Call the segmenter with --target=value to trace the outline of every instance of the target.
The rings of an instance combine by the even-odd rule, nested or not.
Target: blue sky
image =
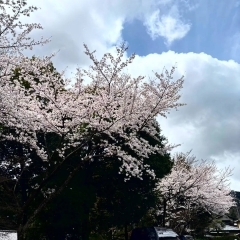
[[[153,40],[146,30],[146,28],[141,20],[137,19],[125,23],[123,28],[122,35],[123,39],[128,42],[130,47],[129,52],[134,52],[139,55],[143,56],[152,53],[161,53],[170,50],[172,50],[178,53],[184,53],[191,52],[198,53],[203,52],[221,60],[227,60],[231,59],[240,62],[240,48],[239,44],[240,40],[240,2],[236,0],[225,1],[221,0],[217,1],[202,0],[197,2],[195,1],[196,6],[191,10],[184,10],[181,12],[182,18],[185,22],[190,24],[190,29],[185,37],[175,41],[169,46],[164,44],[165,38],[160,36]],[[234,48],[238,43],[238,53],[234,52]]]
[[[66,69],[68,76],[77,66],[86,67],[91,63],[83,53],[83,43],[86,43],[91,50],[97,50],[96,56],[100,58],[106,52],[113,52],[114,47],[125,40],[129,46],[128,54],[136,52],[135,60],[127,70],[132,76],[146,76],[151,75],[153,71],[161,72],[165,66],[169,70],[173,65],[177,67],[174,77],[176,79],[184,75],[185,82],[181,94],[181,101],[187,104],[178,111],[171,111],[167,119],[158,117],[162,132],[172,144],[181,144],[172,152],[187,152],[191,150],[197,159],[202,159],[216,162],[217,166],[222,169],[228,167],[232,168],[231,188],[240,191],[240,126],[239,122],[240,116],[240,0],[140,0],[90,0],[67,0],[55,1],[43,0],[39,1],[29,0],[32,4],[42,8],[30,17],[29,22],[40,22],[44,29],[33,34],[36,39],[43,35],[46,39],[51,37],[51,42],[43,48],[36,48],[30,53],[38,56],[45,55],[55,52],[56,56],[53,61],[58,70]]]

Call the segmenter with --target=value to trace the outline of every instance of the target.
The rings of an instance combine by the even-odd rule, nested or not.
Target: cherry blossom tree
[[[42,25],[35,23],[22,23],[21,19],[28,17],[38,8],[34,6],[28,6],[26,0],[1,0],[0,3],[0,63],[1,69],[0,76],[3,82],[6,78],[2,78],[6,75],[9,75],[9,71],[10,71],[12,67],[18,65],[23,55],[23,51],[27,49],[31,49],[35,46],[44,44],[49,41],[42,38],[39,40],[34,40],[29,36],[32,31],[36,29],[42,29]]]
[[[176,109],[182,105],[179,101],[180,96],[179,92],[183,85],[183,78],[173,81],[174,67],[169,71],[165,70],[160,74],[156,72],[153,78],[149,80],[142,76],[135,78],[123,71],[134,59],[134,54],[127,59],[124,54],[126,50],[125,44],[116,48],[116,55],[107,53],[99,61],[85,44],[85,53],[92,61],[92,66],[87,70],[77,69],[75,77],[71,79],[64,78],[64,73],[57,74],[51,70],[51,57],[39,58],[28,58],[23,55],[23,50],[27,48],[31,49],[34,45],[46,43],[42,40],[36,42],[29,37],[29,33],[34,29],[41,28],[39,24],[23,24],[18,20],[22,16],[27,16],[37,8],[28,6],[24,0],[12,1],[0,0],[1,13],[0,46],[1,50],[0,61],[1,68],[0,103],[0,123],[9,131],[2,131],[1,138],[5,141],[15,141],[23,144],[26,152],[21,173],[13,180],[18,183],[27,166],[33,164],[35,160],[30,158],[32,152],[36,153],[41,160],[54,167],[44,175],[42,181],[35,185],[35,189],[31,194],[27,192],[19,218],[19,239],[24,239],[24,232],[37,215],[45,207],[47,203],[64,189],[78,170],[82,167],[84,162],[93,161],[100,161],[104,157],[111,157],[111,160],[121,162],[120,172],[124,173],[127,180],[133,176],[141,179],[144,169],[152,178],[156,177],[154,171],[142,160],[155,153],[164,153],[174,147],[166,143],[164,149],[156,145],[152,145],[140,135],[143,131],[153,137],[157,134],[156,127],[156,117],[160,115],[165,118],[170,109]],[[79,164],[75,165],[61,185],[53,189],[43,190],[54,176],[58,173],[62,166],[77,154],[78,156]],[[34,211],[26,215],[26,211],[34,200],[44,192],[44,198]],[[17,68],[18,77],[14,79],[13,75]],[[50,140],[54,134],[54,144]]]
[[[1,0],[0,3],[0,115],[3,116],[7,111],[6,100],[11,97],[7,95],[12,93],[7,89],[11,86],[8,85],[10,76],[12,75],[12,69],[15,68],[24,62],[25,58],[23,54],[24,50],[32,50],[33,47],[37,45],[43,45],[49,41],[42,38],[39,40],[35,40],[30,37],[31,32],[34,30],[42,29],[42,25],[35,23],[23,23],[21,20],[30,16],[33,12],[37,10],[37,7],[33,6],[28,6],[26,0]]]
[[[39,66],[43,66],[40,60],[25,59],[20,66],[20,78],[22,77],[31,85],[28,89],[23,86],[19,80],[13,79],[3,87],[4,91],[3,96],[1,121],[4,126],[14,129],[14,133],[8,132],[3,135],[4,139],[18,141],[35,151],[42,160],[50,162],[57,157],[59,162],[54,169],[42,182],[33,195],[26,203],[25,208],[30,204],[31,199],[35,197],[48,182],[51,177],[56,174],[63,164],[75,153],[81,151],[87,154],[79,154],[79,163],[58,189],[47,197],[25,224],[26,227],[52,198],[66,186],[85,161],[94,161],[109,156],[115,156],[115,161],[121,161],[120,172],[125,172],[127,181],[132,175],[141,178],[143,169],[154,178],[155,174],[147,164],[143,164],[143,159],[154,153],[163,153],[173,146],[168,146],[164,149],[149,144],[145,139],[141,137],[140,132],[144,131],[153,136],[157,134],[155,117],[160,114],[164,116],[169,109],[181,106],[178,102],[179,96],[178,91],[182,86],[183,80],[171,81],[173,70],[169,73],[165,72],[165,76],[156,73],[156,79],[148,83],[142,76],[134,79],[122,72],[122,68],[132,61],[133,57],[123,62],[120,62],[126,47],[117,48],[119,54],[115,60],[112,55],[106,55],[98,62],[86,47],[86,54],[90,56],[94,64],[89,71],[78,70],[76,77],[77,81],[73,86],[69,86],[69,81],[49,71],[43,72]],[[48,141],[49,135],[54,133],[57,137],[57,143],[55,148],[51,148]],[[92,79],[92,83],[84,85],[84,75]],[[39,140],[40,135],[43,140],[40,144]],[[106,64],[109,59],[113,63]],[[99,155],[98,148],[102,149]],[[35,81],[36,77],[41,81]],[[99,138],[95,146],[96,138]]]
[[[185,230],[190,227],[197,214],[205,213],[217,215],[222,215],[228,213],[230,207],[234,205],[233,197],[230,194],[231,190],[229,186],[229,178],[231,174],[231,170],[228,168],[224,170],[219,170],[216,166],[214,162],[204,161],[196,161],[195,157],[189,155],[189,153],[185,154],[176,154],[174,160],[174,164],[170,174],[161,179],[158,185],[158,190],[160,193],[163,206],[161,208],[161,213],[168,220],[169,224],[180,232]],[[165,206],[165,211],[162,210]]]

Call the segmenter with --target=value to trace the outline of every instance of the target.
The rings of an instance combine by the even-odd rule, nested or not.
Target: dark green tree
[[[106,240],[109,235],[110,229],[115,228],[123,230],[135,223],[137,224],[150,207],[153,207],[157,199],[153,190],[154,190],[157,179],[162,177],[170,171],[172,163],[169,154],[167,153],[163,155],[158,154],[153,155],[146,161],[156,173],[156,179],[150,178],[146,171],[142,177],[142,180],[136,177],[126,181],[124,172],[119,175],[119,169],[122,162],[115,162],[108,158],[104,158],[99,161],[87,162],[79,171],[72,180],[67,187],[58,197],[54,199],[37,219],[34,224],[33,232],[39,236],[41,235],[47,237],[47,239],[65,239],[67,235],[71,239],[77,239],[77,236],[82,236],[83,240],[91,234],[101,234]],[[149,139],[154,144],[163,144],[164,138],[159,134],[157,139]],[[64,177],[65,174],[69,174],[70,168],[66,165],[63,169],[63,173],[57,175]],[[52,184],[57,186],[59,184],[53,181]],[[78,162],[76,158],[76,163],[72,162],[72,166]],[[54,180],[60,181],[59,178]],[[97,151],[101,152],[101,148]]]

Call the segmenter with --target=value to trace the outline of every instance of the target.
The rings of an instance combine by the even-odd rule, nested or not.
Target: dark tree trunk
[[[17,231],[17,240],[25,240],[25,234],[22,226],[20,226]]]
[[[21,170],[22,172],[21,177],[19,181],[20,186],[21,190],[21,203],[23,207],[27,200],[27,193],[26,174],[24,170],[25,166],[25,163],[21,163]],[[19,226],[17,232],[17,239],[20,240],[25,240],[26,236],[25,232],[25,228],[23,226],[26,224],[27,220],[27,216],[26,212],[22,212],[20,215],[19,220]]]

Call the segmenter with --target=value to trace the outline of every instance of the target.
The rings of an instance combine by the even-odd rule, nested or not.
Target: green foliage
[[[118,173],[121,162],[112,164],[111,158],[101,161],[101,165],[97,166],[94,172],[95,172],[94,178],[97,184],[96,186],[97,194],[97,200],[90,214],[91,219],[91,223],[94,227],[93,231],[98,233],[105,234],[112,228],[123,229],[125,225],[140,224],[141,219],[145,216],[150,208],[154,207],[158,199],[154,191],[158,179],[162,177],[170,171],[172,164],[170,160],[170,156],[167,152],[165,155],[155,154],[148,159],[145,160],[155,172],[157,178],[155,179],[150,178],[148,174],[144,173],[141,180],[138,178],[131,178],[127,181],[124,181],[125,175]],[[160,134],[159,134],[157,139],[152,139],[146,134],[145,139],[152,141],[151,144],[162,144],[164,139]]]
[[[194,230],[194,233],[199,236],[203,236],[205,234],[205,230],[213,224],[213,217],[207,212],[203,210],[204,211],[199,210],[199,212],[194,215],[191,221],[190,225],[190,229]]]
[[[110,158],[105,158],[97,161],[89,162],[84,163],[79,171],[69,184],[67,188],[54,200],[53,200],[37,219],[29,233],[30,239],[36,235],[40,236],[44,236],[50,239],[61,239],[60,236],[66,236],[66,234],[81,235],[83,227],[86,223],[92,234],[100,234],[106,238],[109,234],[109,229],[114,228],[123,229],[125,224],[130,225],[134,223],[138,223],[148,210],[155,205],[157,198],[153,190],[157,181],[153,179],[145,172],[142,180],[132,177],[129,181],[124,181],[125,177],[125,173],[119,174],[119,169],[121,162],[117,162]],[[155,170],[158,179],[170,171],[172,164],[170,160],[170,156],[167,152],[165,155],[153,155],[148,159],[144,160]],[[76,164],[79,164],[79,154],[86,154],[78,152],[62,167],[58,175],[53,179],[48,187],[61,186],[61,182]],[[164,139],[159,135],[159,143]],[[89,147],[92,145],[89,142]]]
[[[231,219],[236,220],[238,220],[239,217],[238,214],[239,216],[237,206],[234,206],[230,208],[229,211],[228,215]]]
[[[40,83],[40,78],[42,75],[46,75],[50,73],[53,73],[53,76],[57,77],[59,80],[60,81],[62,82],[61,76],[57,71],[52,62],[46,66],[39,69],[38,68],[38,72],[26,72],[28,73],[23,72],[21,68],[20,67],[16,67],[16,68],[12,70],[12,76],[10,79],[10,81],[14,84],[15,81],[18,81],[24,88],[29,89],[31,88],[31,85],[29,81],[24,78],[26,75],[26,74],[32,77],[35,82],[40,84],[44,82],[41,78],[41,82]],[[34,62],[36,59],[35,55],[31,58],[31,62]],[[50,84],[49,87],[54,88],[54,84]]]

